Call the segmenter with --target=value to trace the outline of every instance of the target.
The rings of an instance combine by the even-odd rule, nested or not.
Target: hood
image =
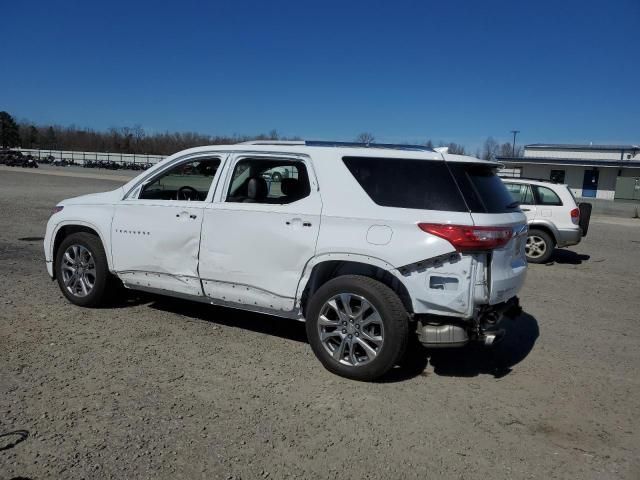
[[[123,188],[121,187],[114,190],[106,192],[96,193],[84,195],[63,200],[59,205],[97,205],[112,204],[121,199],[124,194]]]

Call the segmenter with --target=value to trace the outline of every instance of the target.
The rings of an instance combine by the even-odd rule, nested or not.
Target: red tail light
[[[570,213],[572,222],[575,224],[577,224],[579,223],[580,215],[580,210],[577,208],[573,208]]]
[[[467,226],[443,224],[419,223],[419,228],[424,231],[442,238],[450,242],[458,251],[483,250],[498,248],[508,243],[514,234],[511,227],[491,227]]]

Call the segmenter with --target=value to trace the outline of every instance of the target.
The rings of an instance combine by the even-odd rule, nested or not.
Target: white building
[[[505,165],[504,175],[542,179],[546,179],[568,184],[576,197],[598,198],[611,200],[618,199],[640,200],[640,145],[580,145],[558,144],[533,144],[524,146],[524,157],[500,157],[496,159]]]

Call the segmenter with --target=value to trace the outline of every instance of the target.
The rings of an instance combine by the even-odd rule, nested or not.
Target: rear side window
[[[238,161],[234,169],[226,200],[227,202],[248,203],[286,204],[295,202],[310,195],[310,184],[306,168],[303,161],[283,159],[248,158]]]
[[[538,186],[534,186],[536,193],[537,201],[535,202],[539,205],[556,206],[562,206],[562,202],[556,193],[552,190],[546,187]]]
[[[451,170],[455,178],[467,204],[472,213],[507,213],[515,211],[518,207],[518,201],[514,200],[502,181],[496,174],[494,168],[479,164],[449,164]]]
[[[455,211],[459,212],[468,211],[453,178],[444,161],[419,160],[388,158],[354,157],[343,157],[343,161],[349,170],[374,203],[380,206],[432,210]]]

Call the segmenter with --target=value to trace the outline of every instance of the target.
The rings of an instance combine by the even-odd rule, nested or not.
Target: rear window
[[[500,178],[496,174],[494,168],[483,165],[475,164],[448,164],[458,184],[471,213],[508,213],[518,210],[518,201],[515,201]]]
[[[372,200],[380,206],[431,210],[439,210],[463,212],[468,210],[452,176],[444,161],[417,160],[407,159],[360,157],[343,157],[343,161],[351,173]]]

